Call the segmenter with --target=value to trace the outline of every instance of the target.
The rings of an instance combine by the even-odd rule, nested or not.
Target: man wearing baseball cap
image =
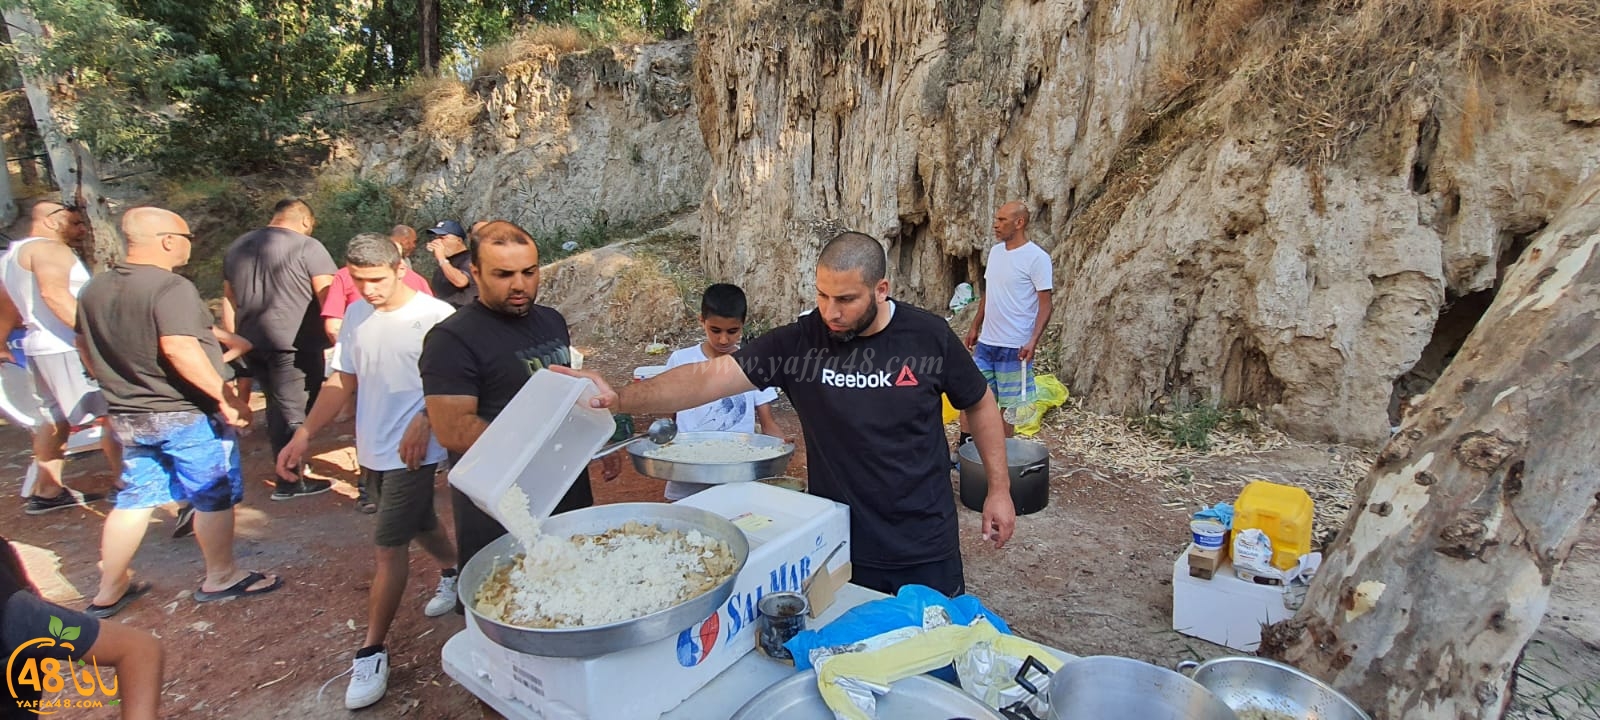
[[[443,220],[428,230],[432,238],[426,247],[432,253],[439,267],[431,279],[430,287],[434,296],[458,309],[475,301],[478,295],[478,289],[469,269],[470,257],[465,239],[468,234],[457,220]]]

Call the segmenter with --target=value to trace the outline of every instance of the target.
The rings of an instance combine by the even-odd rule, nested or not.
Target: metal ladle
[[[672,419],[661,418],[652,422],[643,435],[633,437],[602,447],[591,459],[599,459],[642,439],[647,439],[658,445],[664,445],[672,441],[678,432],[676,424]]]

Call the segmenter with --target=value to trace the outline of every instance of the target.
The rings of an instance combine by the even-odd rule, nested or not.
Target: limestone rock
[[[785,318],[812,302],[811,269],[828,227],[848,226],[883,240],[897,298],[941,309],[956,283],[979,281],[993,212],[1005,200],[1024,200],[1034,211],[1031,234],[1055,258],[1059,347],[1051,348],[1058,374],[1093,409],[1137,413],[1184,400],[1259,405],[1278,426],[1303,437],[1375,443],[1388,437],[1389,414],[1410,372],[1438,373],[1418,363],[1447,361],[1451,349],[1432,339],[1440,319],[1467,298],[1493,289],[1503,268],[1600,160],[1600,129],[1587,125],[1593,92],[1581,79],[1558,98],[1500,77],[1441,78],[1442,96],[1404,101],[1335,163],[1314,172],[1288,161],[1278,139],[1284,125],[1244,91],[1241,69],[1199,98],[1171,89],[1195,49],[1202,5],[1178,0],[1048,1],[866,0],[838,5],[729,0],[705,5],[697,29],[696,99],[713,168],[702,208],[707,274],[764,289],[751,297],[756,313]],[[1471,85],[1485,111],[1475,116],[1450,91]]]
[[[453,135],[427,132],[425,121],[404,127],[396,137],[386,130],[357,136],[336,154],[326,171],[344,171],[401,188],[413,208],[434,219],[453,217],[466,221],[489,218],[509,219],[536,234],[579,230],[598,223],[625,225],[645,222],[699,204],[709,166],[688,89],[693,47],[688,41],[626,46],[562,55],[543,47],[507,65],[499,75],[474,80],[469,101],[484,105],[468,132]]]

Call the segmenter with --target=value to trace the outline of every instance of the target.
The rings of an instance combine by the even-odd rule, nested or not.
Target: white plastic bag
[[[952,313],[958,313],[964,308],[975,300],[976,296],[972,285],[964,282],[957,285],[953,295],[949,303],[949,308]]]
[[[1015,678],[1026,659],[998,651],[991,643],[981,642],[974,645],[964,654],[955,658],[954,665],[962,689],[992,708],[1004,708],[1020,701],[1039,717],[1046,717],[1049,712],[1043,701],[1047,695],[1049,676],[1035,675],[1034,683],[1039,692],[1035,695],[1017,684]]]
[[[1283,601],[1286,608],[1292,610],[1298,610],[1303,604],[1305,596],[1322,560],[1322,552],[1312,552],[1300,557],[1296,566],[1286,572],[1284,580]]]

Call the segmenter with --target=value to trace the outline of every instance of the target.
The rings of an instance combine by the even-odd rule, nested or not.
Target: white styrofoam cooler
[[[1173,591],[1173,630],[1237,650],[1252,652],[1259,648],[1262,626],[1290,618],[1294,613],[1284,605],[1282,587],[1256,584],[1237,578],[1230,563],[1224,563],[1216,570],[1211,580],[1190,577],[1187,547],[1174,564],[1172,583]]]
[[[655,718],[678,705],[754,648],[754,620],[758,599],[770,592],[799,590],[801,582],[841,543],[846,546],[829,562],[836,569],[850,560],[848,508],[828,500],[759,483],[738,483],[716,486],[678,502],[726,516],[744,531],[752,548],[732,594],[714,615],[668,639],[595,658],[550,658],[517,654],[485,639],[470,620],[465,631],[472,637],[470,663],[479,676],[487,678],[497,696],[518,700],[544,720],[588,718]]]

